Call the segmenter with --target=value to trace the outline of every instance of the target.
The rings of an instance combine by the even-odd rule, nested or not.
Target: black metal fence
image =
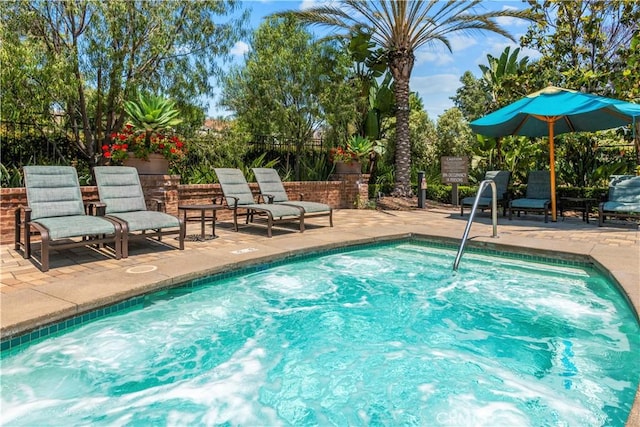
[[[38,124],[0,120],[0,158],[3,164],[10,167],[31,164],[45,163],[68,164],[73,159],[78,157],[78,153],[73,141],[66,130]]]

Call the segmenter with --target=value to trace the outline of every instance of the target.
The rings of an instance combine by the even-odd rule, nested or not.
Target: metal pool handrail
[[[453,265],[453,270],[456,271],[460,262],[468,236],[479,202],[481,194],[486,186],[490,185],[492,193],[492,209],[493,238],[497,238],[497,194],[496,185],[493,180],[485,180],[480,183],[478,191],[471,210],[470,214],[461,242],[460,246]]]

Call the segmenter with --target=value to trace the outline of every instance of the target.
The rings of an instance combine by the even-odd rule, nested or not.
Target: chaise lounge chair
[[[263,198],[267,197],[268,203],[279,204],[294,206],[303,208],[305,213],[305,219],[311,216],[329,216],[329,221],[330,227],[333,227],[332,215],[333,210],[329,205],[322,203],[302,200],[302,195],[300,195],[300,200],[289,200],[288,196],[280,178],[276,170],[272,168],[252,168]]]
[[[600,203],[599,208],[599,226],[603,225],[606,217],[613,218],[629,218],[640,219],[640,176],[626,175],[614,175],[610,177],[610,181],[607,201]]]
[[[147,210],[145,200],[137,171],[134,167],[116,166],[96,166],[93,170],[101,202],[106,205],[106,217],[116,221],[122,226],[122,253],[125,259],[128,255],[128,240],[143,239],[156,236],[160,242],[163,235],[171,235],[178,234],[180,251],[184,249],[185,227],[184,222],[176,217],[160,211],[164,206],[163,201],[155,200],[158,211]]]
[[[509,202],[508,186],[510,181],[511,173],[510,171],[487,171],[483,180],[494,180],[496,187],[497,204],[503,208],[503,216],[506,216],[507,207]],[[492,191],[490,185],[483,190],[477,207],[483,210],[492,208]],[[471,197],[465,197],[460,202],[460,215],[463,216],[465,206],[470,208],[474,204],[476,196]]]
[[[228,208],[233,210],[234,231],[238,231],[238,225],[237,220],[238,216],[246,216],[246,222],[253,221],[254,215],[260,215],[267,216],[267,231],[268,237],[272,237],[272,227],[275,222],[289,222],[298,220],[300,233],[304,231],[304,219],[305,213],[304,208],[279,204],[257,203],[243,174],[239,169],[227,168],[215,168],[214,170],[218,178]],[[242,209],[246,212],[240,214],[237,212]]]
[[[49,254],[51,249],[62,249],[97,244],[113,243],[116,259],[121,259],[121,227],[117,222],[103,217],[86,215],[76,169],[69,166],[23,166],[28,207],[19,207],[15,213],[15,251],[22,250],[24,259],[31,258],[33,251],[31,243],[31,236],[39,232],[41,239],[40,269],[44,272],[49,271]],[[24,242],[21,237],[21,231],[24,235]],[[82,237],[81,241],[72,239]]]
[[[513,211],[517,212],[519,217],[521,211],[525,212],[540,212],[544,213],[544,222],[548,223],[548,216],[550,212],[551,194],[550,175],[550,171],[530,171],[527,182],[526,197],[513,200],[509,202],[509,213],[508,217],[511,221]]]

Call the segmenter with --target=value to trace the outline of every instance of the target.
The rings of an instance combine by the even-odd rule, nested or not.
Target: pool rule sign
[[[455,157],[441,157],[441,167],[442,183],[452,185],[452,204],[457,207],[458,204],[458,184],[468,184],[468,174],[469,158],[465,156],[457,156]]]

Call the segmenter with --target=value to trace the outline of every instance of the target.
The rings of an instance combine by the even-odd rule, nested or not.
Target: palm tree
[[[411,195],[410,172],[409,105],[409,83],[415,59],[415,51],[424,46],[442,43],[451,51],[451,47],[448,37],[455,33],[472,33],[480,31],[490,31],[514,40],[512,36],[497,23],[495,19],[501,17],[529,18],[528,11],[507,10],[478,13],[475,9],[482,0],[466,1],[410,0],[340,0],[306,10],[285,12],[276,15],[292,15],[305,23],[323,25],[346,31],[341,37],[347,37],[352,31],[365,28],[372,34],[371,40],[384,50],[388,67],[395,81],[394,90],[396,105],[396,133],[397,137],[395,159],[396,174],[393,194],[402,197]]]

